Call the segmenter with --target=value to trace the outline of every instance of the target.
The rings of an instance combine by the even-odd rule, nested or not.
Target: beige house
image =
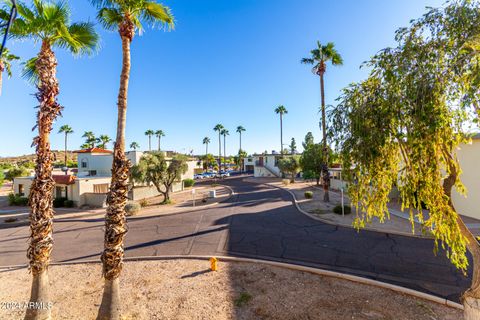
[[[66,198],[73,201],[75,206],[79,207],[85,205],[96,207],[102,207],[106,206],[106,195],[109,189],[111,178],[111,167],[113,159],[113,154],[111,151],[99,148],[92,148],[77,151],[78,168],[68,172],[54,172],[53,177],[55,183],[54,198]],[[137,186],[129,191],[129,199],[136,200],[156,196],[160,193],[152,186]],[[19,177],[14,179],[14,192],[24,196],[28,195],[33,180],[33,176],[28,177]],[[183,180],[188,179],[193,179],[194,170],[197,164],[196,159],[187,161],[188,169],[186,173],[181,176],[181,179],[172,186],[172,192],[183,190]],[[131,161],[132,165],[138,164],[143,153],[139,151],[131,151],[126,153],[127,158]]]

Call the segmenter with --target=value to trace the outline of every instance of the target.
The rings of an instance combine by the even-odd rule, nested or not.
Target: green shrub
[[[24,167],[15,167],[8,170],[5,175],[5,179],[11,181],[12,181],[17,177],[27,176],[29,173],[29,171]]]
[[[187,179],[183,180],[184,184],[184,187],[192,187],[194,185],[195,181],[192,179]]]
[[[305,180],[312,180],[317,178],[316,174],[312,171],[310,170],[304,170],[302,174],[302,178]]]
[[[63,207],[65,202],[68,199],[64,197],[58,197],[53,200],[53,206],[54,208],[58,208]]]
[[[128,202],[125,207],[126,214],[127,216],[131,216],[135,215],[140,211],[141,207],[141,205],[135,202]]]
[[[341,205],[337,205],[333,208],[333,212],[337,214],[342,214],[342,207]],[[344,205],[344,214],[350,214],[351,212],[351,207],[347,205]]]
[[[5,177],[2,169],[0,167],[0,188],[3,186],[4,180]]]
[[[305,191],[304,195],[306,199],[312,199],[313,197],[313,192],[311,191]]]
[[[64,207],[68,208],[72,208],[74,206],[74,202],[71,200],[65,200],[63,204]]]
[[[28,198],[26,197],[21,196],[17,194],[10,193],[8,196],[8,201],[9,205],[14,206],[27,206],[28,204]]]

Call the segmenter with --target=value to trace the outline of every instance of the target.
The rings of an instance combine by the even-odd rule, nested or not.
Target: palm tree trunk
[[[322,125],[322,132],[323,138],[322,142],[323,146],[323,158],[324,160],[322,166],[323,185],[324,195],[324,202],[329,202],[329,190],[330,180],[328,166],[328,152],[326,132],[326,117],[325,104],[324,81],[324,72],[320,72],[321,99],[321,103]]]
[[[242,134],[240,131],[240,149],[239,149],[241,152],[242,148]]]
[[[127,20],[120,26],[119,30],[122,42],[123,62],[120,81],[120,87],[118,97],[118,114],[116,140],[114,146],[114,154],[112,166],[112,176],[110,189],[107,195],[107,209],[105,217],[105,225],[104,248],[101,258],[103,265],[103,275],[105,279],[105,283],[103,296],[97,319],[120,319],[120,313],[119,278],[123,265],[123,257],[124,253],[123,242],[127,229],[125,214],[125,206],[127,201],[129,168],[130,164],[125,155],[125,135],[127,104],[127,99],[129,79],[131,63],[130,56],[130,44],[133,37],[133,24]]]
[[[148,138],[149,136],[149,150],[151,153],[151,137],[149,134]]]
[[[226,172],[226,135],[224,135],[224,167],[223,171]]]
[[[67,167],[67,159],[68,161],[67,156],[67,133],[65,133],[65,156],[64,154],[65,167]],[[65,171],[65,174],[67,174],[67,171]]]
[[[280,121],[281,137],[281,145],[280,152],[282,156],[283,154],[283,128],[282,117],[282,113],[280,113]]]
[[[160,145],[160,139],[162,138],[158,137],[158,151],[160,151],[161,150]]]
[[[222,170],[221,169],[221,135],[219,132],[219,151],[218,166],[218,171]]]
[[[460,228],[461,233],[467,239],[467,250],[472,254],[473,265],[472,282],[470,287],[463,295],[461,299],[464,307],[464,320],[471,320],[480,319],[480,247],[474,235],[470,231],[457,212],[457,222]],[[443,183],[443,188],[444,194],[449,198],[449,205],[455,213],[456,211],[451,198],[451,192],[458,175],[457,169],[454,165],[450,165],[450,173]],[[450,158],[451,164],[454,158]]]
[[[27,255],[29,262],[29,267],[33,276],[30,301],[46,304],[50,302],[48,286],[48,267],[53,244],[52,230],[53,222],[53,197],[54,181],[52,177],[52,166],[53,156],[50,149],[49,137],[53,122],[59,114],[62,108],[56,101],[59,91],[58,83],[56,77],[56,68],[57,62],[48,42],[43,41],[36,65],[39,78],[38,90],[36,97],[39,102],[39,109],[37,116],[38,135],[33,142],[36,146],[36,158],[35,177],[30,188],[29,203],[31,208],[30,219],[30,237]],[[40,309],[27,309],[25,319],[50,319],[50,309],[46,308]]]

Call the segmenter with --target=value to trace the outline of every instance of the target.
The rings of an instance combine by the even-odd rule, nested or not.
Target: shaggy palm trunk
[[[329,192],[330,178],[328,168],[328,152],[326,132],[326,120],[325,101],[324,84],[324,80],[325,66],[323,65],[320,72],[321,98],[321,108],[322,120],[323,150],[323,154],[322,175],[324,195],[324,202],[329,202]]]
[[[457,220],[462,234],[467,240],[467,248],[471,254],[473,262],[473,269],[472,282],[470,287],[463,295],[461,299],[464,307],[464,320],[476,320],[480,319],[480,247],[475,237],[467,227],[459,215],[457,213]],[[443,187],[445,195],[448,197],[450,207],[456,212],[452,201],[451,200],[451,192],[457,178],[458,173],[455,167],[451,165],[450,170],[450,175],[444,180]]]
[[[125,206],[127,201],[128,187],[129,162],[125,155],[125,135],[127,104],[127,98],[129,78],[131,62],[130,59],[130,44],[133,38],[134,32],[134,27],[132,22],[128,19],[120,24],[119,31],[122,42],[123,61],[118,98],[118,111],[117,130],[112,167],[112,176],[110,189],[107,195],[107,210],[105,218],[105,225],[104,248],[101,258],[103,265],[103,275],[105,279],[105,285],[101,304],[97,319],[120,319],[119,276],[123,267],[124,245],[123,241],[127,230],[125,214]]]
[[[48,275],[48,267],[53,244],[53,197],[54,181],[52,177],[52,168],[53,155],[50,149],[49,137],[53,122],[61,112],[62,107],[57,103],[56,98],[59,92],[58,83],[56,79],[56,68],[57,62],[48,42],[43,41],[36,65],[39,78],[38,90],[36,97],[39,102],[39,110],[37,114],[37,120],[38,136],[32,141],[36,148],[36,159],[35,176],[30,189],[29,201],[31,212],[29,216],[30,222],[30,236],[27,254],[29,261],[29,267],[33,276],[30,301],[36,303],[41,306],[49,304]],[[25,319],[50,319],[50,308],[37,308],[27,309]]]

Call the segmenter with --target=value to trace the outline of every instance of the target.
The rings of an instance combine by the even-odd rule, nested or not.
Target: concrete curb
[[[331,225],[344,227],[348,228],[355,229],[352,225],[343,225],[334,223],[316,216],[304,210],[299,206],[298,201],[294,193],[289,190],[285,188],[268,183],[263,183],[264,184],[276,188],[283,190],[287,192],[292,196],[294,204],[298,211],[307,216],[315,220]],[[360,229],[372,232],[392,234],[396,235],[412,237],[423,239],[433,239],[429,237],[396,231],[391,230],[387,231],[378,230],[370,227],[367,227]]]
[[[379,281],[338,272],[326,270],[310,267],[280,262],[238,257],[222,256],[215,256],[219,261],[234,262],[240,262],[262,264],[272,266],[298,271],[306,272],[318,275],[331,277],[350,281],[390,290],[432,302],[461,310],[464,309],[463,305],[450,300],[429,294],[395,285],[386,283]],[[182,259],[189,260],[207,260],[212,256],[196,255],[168,255],[164,256],[144,256],[123,258],[125,262],[140,261],[147,261],[170,260]],[[87,264],[102,263],[98,260],[85,260],[83,261],[50,263],[51,266],[74,265],[81,264]],[[15,265],[11,266],[0,266],[0,269],[16,269],[27,268],[27,265]]]

